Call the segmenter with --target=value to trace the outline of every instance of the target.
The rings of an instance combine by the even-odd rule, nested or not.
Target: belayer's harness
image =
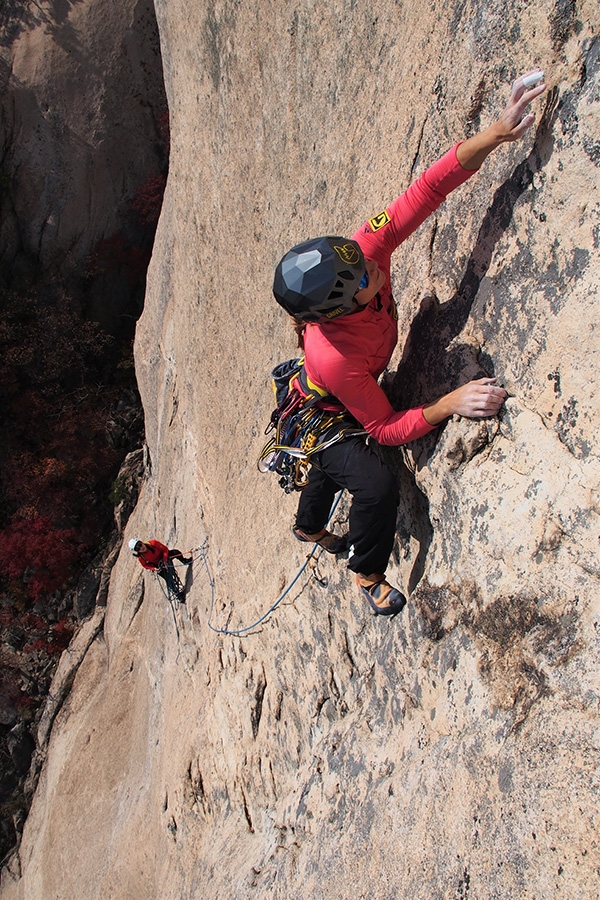
[[[309,467],[313,455],[348,437],[368,434],[339,401],[309,380],[304,367],[304,358],[297,358],[281,363],[273,369],[271,376],[277,405],[265,430],[265,435],[275,429],[275,435],[270,438],[259,456],[258,467],[261,472],[274,471],[281,476],[278,482],[287,494],[301,489],[307,484]]]

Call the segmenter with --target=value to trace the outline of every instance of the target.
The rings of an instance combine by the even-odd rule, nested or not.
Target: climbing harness
[[[273,471],[280,475],[279,484],[287,494],[303,488],[307,482],[310,463],[316,464],[312,457],[317,453],[350,436],[364,436],[367,432],[361,428],[339,401],[309,380],[304,367],[304,358],[296,358],[275,366],[271,374],[277,407],[273,411],[265,431],[266,435],[275,429],[275,434],[267,442],[258,458],[258,468],[261,473]]]

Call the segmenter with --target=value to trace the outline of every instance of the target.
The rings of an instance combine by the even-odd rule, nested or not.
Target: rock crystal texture
[[[591,899],[600,893],[599,803],[600,781],[599,427],[600,15],[596,0],[511,2],[256,2],[156,3],[171,124],[170,172],[136,343],[136,366],[147,421],[147,480],[125,534],[197,549],[184,605],[170,608],[159,581],[142,571],[125,546],[113,571],[104,623],[92,622],[78,644],[71,691],[53,721],[44,765],[17,859],[2,874],[1,900],[217,900],[315,900]],[[289,534],[296,501],[255,468],[273,402],[267,375],[274,364],[295,354],[290,324],[270,296],[273,268],[288,246],[320,233],[348,233],[378,211],[451,144],[493,121],[505,104],[513,77],[537,65],[546,72],[548,95],[535,104],[536,124],[522,142],[501,148],[396,253],[393,274],[401,337],[384,384],[398,409],[431,398],[477,375],[496,375],[511,395],[499,418],[481,422],[455,418],[420,442],[384,452],[402,486],[397,545],[388,577],[412,593],[406,610],[392,621],[371,616],[343,563],[321,556],[312,560],[268,619],[253,628],[305,563],[306,549]],[[333,516],[342,529],[349,505],[344,497]]]

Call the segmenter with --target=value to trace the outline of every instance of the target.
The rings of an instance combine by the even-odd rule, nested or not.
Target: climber
[[[176,549],[170,549],[165,545],[155,539],[145,542],[133,537],[129,542],[129,548],[144,568],[155,571],[161,574],[163,569],[171,560],[176,559],[180,560],[182,564],[189,565],[194,561],[192,557],[186,558],[180,550]]]
[[[133,537],[129,542],[129,548],[144,568],[155,572],[167,582],[167,587],[175,593],[180,601],[184,603],[184,589],[174,569],[173,560],[177,559],[184,565],[189,566],[193,561],[193,557],[185,557],[179,549],[171,549],[157,540],[152,540],[145,542]]]
[[[390,255],[441,204],[449,193],[472,176],[492,151],[505,142],[517,141],[533,123],[535,117],[525,109],[546,90],[540,70],[522,75],[514,82],[508,104],[499,119],[480,133],[457,144],[428,169],[394,202],[359,228],[350,239],[330,236],[303,242],[285,254],[276,268],[273,290],[277,302],[292,316],[304,358],[306,381],[345,406],[349,417],[382,445],[397,446],[423,436],[454,414],[472,418],[496,416],[508,393],[491,377],[480,378],[417,408],[395,412],[377,381],[389,362],[397,340],[397,315],[390,277]],[[333,554],[343,548],[344,539],[324,529],[335,493],[345,487],[352,496],[347,541],[349,569],[354,572],[359,589],[377,615],[394,615],[404,607],[407,598],[386,580],[385,573],[394,542],[399,493],[395,477],[363,437],[352,436],[315,454],[299,503],[293,532],[298,540],[317,543]]]

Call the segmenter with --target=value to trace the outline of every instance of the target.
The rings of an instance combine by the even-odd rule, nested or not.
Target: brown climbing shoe
[[[395,615],[403,609],[407,602],[404,595],[385,580],[385,576],[375,573],[368,576],[357,573],[356,580],[362,594],[368,601],[376,615]]]
[[[292,532],[298,541],[316,543],[328,552],[332,554],[344,553],[347,549],[347,540],[346,536],[338,536],[324,529],[314,534],[307,533],[297,527],[293,527]]]

